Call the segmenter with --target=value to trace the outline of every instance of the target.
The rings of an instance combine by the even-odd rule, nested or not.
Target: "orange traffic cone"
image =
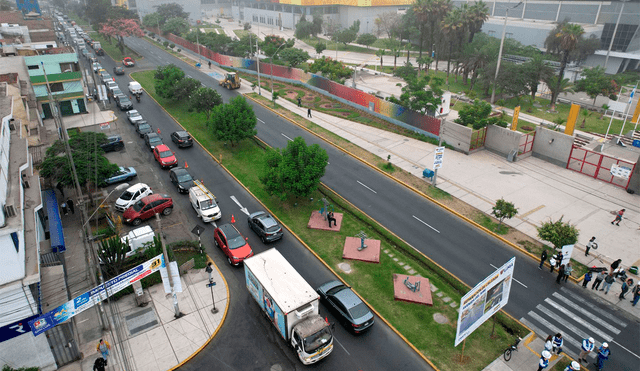
[[[329,324],[328,317],[325,317],[325,320],[327,324]]]
[[[157,130],[158,135],[159,134],[161,134],[161,132],[159,128]]]
[[[185,161],[185,166],[184,166],[186,170],[188,167],[189,167],[187,161]]]
[[[235,219],[233,214],[232,213],[231,223],[235,223]]]

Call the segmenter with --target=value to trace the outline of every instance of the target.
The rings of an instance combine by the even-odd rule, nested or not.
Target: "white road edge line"
[[[335,341],[337,342],[348,355],[351,356],[351,355],[342,344],[338,341],[337,337],[334,336]]]
[[[427,226],[433,230],[438,233],[440,233],[441,232],[425,222],[414,215],[412,215],[412,217],[422,223]]]
[[[362,186],[366,188],[375,194],[377,194],[377,192],[364,184],[362,182],[358,181],[356,182],[358,183]]]
[[[514,277],[513,280],[521,285],[526,288],[528,288],[528,286],[527,286],[521,282],[517,280]],[[492,264],[489,265],[495,269],[497,269],[499,268]]]
[[[631,354],[635,356],[635,357],[640,359],[640,357],[639,355],[634,353],[617,342],[612,340],[611,342],[614,343]]]
[[[289,141],[293,141],[293,139],[292,139],[286,135],[282,133],[280,134],[289,140]]]
[[[257,118],[258,121],[264,124],[265,124],[265,122],[259,118]]]

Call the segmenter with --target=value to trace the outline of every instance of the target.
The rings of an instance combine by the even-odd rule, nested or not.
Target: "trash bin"
[[[430,169],[426,168],[423,171],[423,177],[431,179],[434,175],[434,171]]]
[[[636,266],[631,266],[629,269],[629,273],[636,275],[638,274],[638,269],[640,269]]]

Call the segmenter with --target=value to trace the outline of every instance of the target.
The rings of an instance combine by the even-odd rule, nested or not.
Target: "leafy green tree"
[[[363,45],[367,46],[367,48],[374,43],[377,39],[378,38],[374,35],[369,33],[365,33],[358,36],[357,41],[357,43]]]
[[[310,37],[313,31],[314,26],[312,22],[307,21],[305,15],[303,14],[300,18],[297,24],[296,23],[295,37],[299,39],[305,39]]]
[[[175,85],[172,99],[175,101],[190,100],[192,95],[202,86],[201,82],[192,78],[188,77],[182,79]]]
[[[157,11],[160,21],[161,26],[165,24],[169,20],[173,18],[177,18],[188,19],[189,17],[189,13],[184,11],[182,5],[175,3],[169,3],[163,4],[158,6]]]
[[[311,30],[311,36],[315,37],[322,32],[323,21],[323,17],[322,12],[318,10],[314,10],[312,14],[313,16],[312,22],[313,26]]]
[[[536,53],[529,61],[523,64],[523,72],[532,98],[535,99],[540,82],[544,81],[550,77],[553,73],[553,69],[549,66],[540,53]]]
[[[383,64],[383,58],[386,53],[385,49],[381,48],[382,49],[378,49],[375,54],[377,56],[380,58],[380,66],[382,70]]]
[[[491,105],[485,101],[479,100],[475,100],[473,104],[465,106],[458,112],[458,118],[453,121],[456,123],[465,126],[472,126],[481,124],[485,123],[491,113],[492,109]],[[485,125],[479,127],[487,126]]]
[[[600,66],[588,69],[584,69],[582,72],[583,79],[577,81],[576,86],[577,90],[585,92],[593,99],[594,106],[599,95],[610,96],[614,96],[618,90],[618,85],[612,77],[606,75],[604,67]]]
[[[328,57],[324,57],[315,60],[309,67],[309,71],[313,73],[322,72],[323,76],[340,83],[344,83],[345,79],[349,77],[353,74],[353,70],[347,67],[342,63],[338,61],[333,60]]]
[[[308,146],[302,137],[297,137],[292,141],[290,141],[285,149],[269,149],[266,154],[265,168],[263,170],[260,180],[269,194],[276,196],[283,200],[290,196],[301,197],[306,197],[316,190],[321,179],[325,173],[325,169],[328,163],[328,156],[325,150],[321,148],[318,144]]]
[[[492,213],[499,221],[502,225],[503,220],[512,218],[518,214],[518,210],[513,203],[506,201],[502,198],[498,200],[494,206],[493,205]]]
[[[152,13],[150,13],[144,16],[142,20],[142,24],[146,27],[150,27],[157,28],[160,23],[160,15],[156,12]]]
[[[332,37],[332,41],[342,43],[346,46],[347,44],[352,42],[356,40],[357,36],[357,31],[354,30],[350,28],[348,28],[343,30],[335,32],[333,36]]]
[[[416,78],[417,76],[417,72],[413,66],[410,62],[406,62],[403,66],[398,68],[394,71],[394,75],[402,78],[406,81],[407,79]]]
[[[542,223],[541,227],[537,228],[538,233],[538,237],[545,241],[550,242],[556,250],[566,245],[574,244],[578,241],[579,232],[575,225],[563,222],[563,217],[560,217],[560,219],[554,222],[550,220],[546,222]]]
[[[402,89],[402,93],[399,98],[394,97],[390,97],[389,101],[418,112],[426,114],[435,112],[437,106],[441,104],[443,91],[442,89],[443,79],[435,76],[424,76],[420,77],[412,76],[408,76],[405,80],[407,84]]]
[[[422,66],[425,66],[425,69],[428,74],[430,67],[431,63],[433,63],[433,59],[430,57],[424,56],[423,57],[419,57],[416,61],[418,65],[418,71],[421,71]]]
[[[190,100],[191,108],[198,112],[204,112],[207,118],[206,121],[209,122],[213,108],[222,104],[223,103],[222,98],[219,93],[215,90],[210,88],[201,86],[190,96]]]
[[[272,98],[273,106],[276,107],[276,101],[279,97],[280,96],[280,92],[276,91],[272,92]]]
[[[280,51],[280,58],[286,61],[290,67],[294,68],[300,64],[305,62],[311,58],[307,52],[297,48],[288,48]]]
[[[558,82],[558,75],[551,75],[544,80],[545,83],[551,91],[553,96],[554,94],[557,98],[561,94],[567,95],[569,93],[575,93],[574,86],[569,80],[565,78]]]
[[[112,6],[108,8],[108,12],[107,19],[111,20],[120,19],[132,19],[138,21],[139,19],[136,12],[121,6]]]
[[[322,42],[318,42],[315,47],[315,50],[317,54],[322,54],[323,51],[327,49],[327,45],[326,43],[321,41]]]
[[[168,20],[162,26],[162,33],[170,33],[174,34],[178,36],[182,36],[188,32],[190,28],[189,22],[183,18],[175,17]]]
[[[154,83],[157,94],[162,97],[168,99],[173,99],[176,87],[180,81],[184,79],[185,75],[184,71],[172,64],[157,67],[154,77]]]
[[[82,132],[70,137],[69,144],[76,169],[80,185],[85,186],[87,191],[90,184],[99,185],[107,178],[114,174],[117,170],[118,166],[109,162],[100,146],[102,144],[107,142],[107,138],[104,133]],[[42,176],[50,179],[55,183],[59,182],[69,187],[75,187],[72,175],[72,168],[66,153],[64,141],[58,140],[52,146],[47,149],[45,158],[40,166]]]
[[[8,11],[12,10],[15,5],[11,2],[7,0],[1,0],[0,3],[0,11]]]
[[[229,54],[234,44],[233,40],[225,34],[218,34],[214,32],[205,33],[199,32],[198,35],[198,40],[201,45],[205,46],[215,52],[223,54]],[[196,29],[196,30],[190,32],[186,35],[186,39],[191,42],[196,43],[196,32],[200,31]]]
[[[293,39],[286,40],[282,37],[274,35],[266,35],[264,41],[260,43],[260,48],[265,54],[267,56],[274,59],[278,59],[276,52],[282,51],[283,49],[290,48],[294,46],[295,40]]]
[[[233,146],[242,140],[256,135],[257,131],[255,128],[257,121],[256,115],[251,107],[243,96],[238,96],[231,99],[228,104],[219,105],[213,108],[210,126],[215,138],[222,141],[229,141]]]

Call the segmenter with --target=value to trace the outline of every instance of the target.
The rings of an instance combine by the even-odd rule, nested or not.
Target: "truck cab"
[[[198,215],[205,223],[212,222],[221,218],[221,210],[217,204],[215,196],[206,188],[202,182],[198,180],[194,180],[194,185],[189,190],[189,198],[192,206]]]

